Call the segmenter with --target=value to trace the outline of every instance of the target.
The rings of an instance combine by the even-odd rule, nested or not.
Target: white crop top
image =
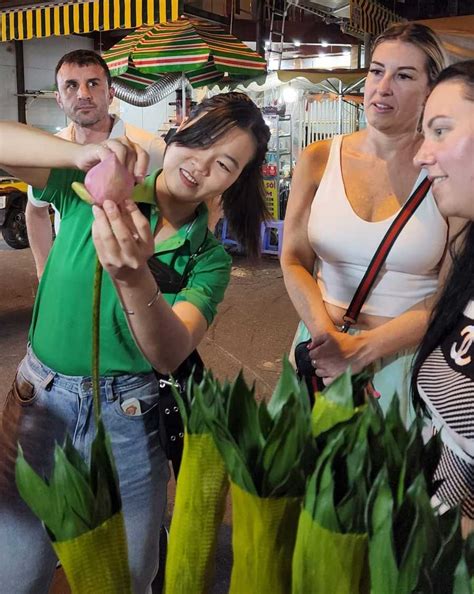
[[[389,218],[378,222],[367,222],[356,214],[347,198],[341,172],[341,154],[342,136],[335,136],[332,141],[329,158],[321,182],[313,200],[308,225],[309,241],[317,255],[315,274],[324,301],[346,309],[350,302],[376,250],[397,213]],[[396,317],[412,306],[435,293],[437,289],[439,266],[446,247],[448,227],[438,208],[430,190],[397,238],[362,309],[363,313],[380,316]],[[425,175],[422,170],[411,192],[419,185]]]

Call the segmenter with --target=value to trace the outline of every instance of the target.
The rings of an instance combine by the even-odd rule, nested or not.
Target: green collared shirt
[[[53,204],[61,213],[61,227],[50,254],[39,288],[34,308],[29,338],[36,356],[45,364],[58,372],[68,375],[91,375],[92,292],[96,255],[91,236],[93,218],[90,206],[77,198],[71,188],[72,181],[83,181],[84,173],[72,170],[52,170],[45,190],[34,190],[35,197]],[[187,272],[187,284],[178,294],[164,293],[165,299],[172,305],[180,301],[190,302],[198,308],[209,324],[213,321],[218,305],[222,300],[230,278],[231,260],[221,245],[207,229],[208,215],[205,204],[197,207],[195,220],[181,227],[173,236],[155,245],[155,257],[174,268],[179,273]],[[100,341],[100,375],[136,374],[150,372],[151,366],[138,349],[129,328],[110,277],[105,271],[102,286]],[[146,178],[147,191],[154,193],[155,184],[159,171]],[[150,220],[153,229],[159,217],[158,208],[152,206]]]

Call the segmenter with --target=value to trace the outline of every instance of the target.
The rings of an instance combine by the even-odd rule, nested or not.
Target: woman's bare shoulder
[[[316,183],[317,186],[322,178],[329,156],[332,139],[328,139],[312,143],[307,146],[302,153],[298,161],[301,170],[304,172],[305,176],[311,177]]]
[[[331,138],[312,143],[305,148],[302,154],[305,155],[308,160],[318,161],[325,158],[326,160],[329,155],[332,140]]]

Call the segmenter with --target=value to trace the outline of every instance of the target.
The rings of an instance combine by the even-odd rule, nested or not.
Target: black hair
[[[436,86],[444,82],[451,81],[453,82],[458,81],[464,84],[464,98],[470,101],[474,101],[474,59],[458,62],[448,67],[441,72],[436,81],[435,86]]]
[[[474,298],[474,222],[468,222],[450,243],[449,249],[453,259],[452,267],[442,293],[432,313],[427,331],[419,347],[413,365],[411,386],[414,403],[424,409],[425,407],[417,391],[417,380],[420,369],[425,360],[450,332],[470,299]],[[441,72],[436,81],[434,87],[447,81],[459,81],[463,83],[464,96],[467,100],[474,101],[474,59],[454,64]],[[461,246],[456,249],[461,234],[465,234]]]
[[[108,66],[104,59],[93,50],[80,49],[69,52],[62,57],[57,64],[55,70],[55,80],[57,86],[57,74],[63,64],[74,64],[81,67],[90,65],[92,64],[100,66],[103,70],[106,76],[107,82],[109,87],[113,84]]]
[[[424,403],[418,394],[417,385],[418,375],[422,365],[427,358],[441,343],[453,328],[468,302],[474,295],[474,223],[470,222],[452,240],[449,247],[453,260],[451,271],[447,279],[442,293],[432,313],[427,331],[419,346],[412,368],[411,390],[415,406],[425,409]],[[460,250],[456,251],[454,246],[462,233],[466,233]]]
[[[190,112],[190,124],[180,130],[170,139],[169,144],[176,144],[192,148],[205,148],[210,146],[231,129],[236,127],[251,133],[256,141],[256,152],[254,157],[244,168],[239,177],[222,195],[222,206],[230,227],[238,240],[249,256],[256,256],[260,251],[260,228],[263,221],[270,217],[266,205],[261,166],[265,158],[270,137],[270,131],[264,120],[260,111],[253,101],[245,93],[231,92],[214,96],[204,100]]]

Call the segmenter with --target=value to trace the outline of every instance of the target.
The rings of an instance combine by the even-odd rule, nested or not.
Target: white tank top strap
[[[337,135],[332,138],[329,154],[325,169],[313,202],[313,206],[316,202],[319,206],[322,200],[331,200],[333,207],[336,201],[339,207],[344,202],[345,190],[342,178],[341,167],[341,155],[342,135]]]

